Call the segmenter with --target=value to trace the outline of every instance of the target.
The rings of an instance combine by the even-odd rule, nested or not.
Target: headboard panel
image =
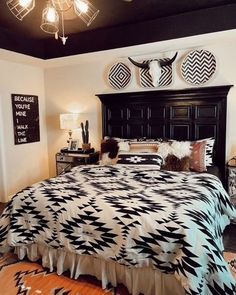
[[[184,89],[178,90],[164,90],[127,93],[101,94],[97,95],[100,99],[102,103],[103,129],[103,136],[127,138],[136,138],[141,137],[156,138],[164,137],[179,140],[195,140],[210,137],[214,137],[216,140],[214,158],[215,165],[219,166],[225,177],[225,153],[226,131],[226,119],[227,95],[231,85],[213,87]]]

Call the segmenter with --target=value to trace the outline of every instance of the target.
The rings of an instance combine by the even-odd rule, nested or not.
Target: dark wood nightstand
[[[70,171],[73,167],[80,165],[96,164],[99,160],[99,152],[95,152],[87,154],[79,153],[63,153],[61,152],[56,154],[56,171],[57,175]]]

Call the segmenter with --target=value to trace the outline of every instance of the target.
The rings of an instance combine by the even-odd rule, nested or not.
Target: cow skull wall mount
[[[157,87],[158,86],[161,75],[161,69],[163,66],[167,66],[172,64],[175,60],[177,56],[178,53],[176,52],[174,56],[170,59],[166,61],[156,59],[154,60],[143,63],[140,63],[133,60],[132,58],[128,57],[128,58],[132,64],[133,63],[136,66],[140,68],[147,69],[149,70],[149,74],[150,74],[152,78],[152,82],[155,87]]]

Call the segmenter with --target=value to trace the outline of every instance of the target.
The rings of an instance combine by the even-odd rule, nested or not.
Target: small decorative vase
[[[91,144],[89,143],[83,143],[82,146],[82,150],[86,151],[90,149],[91,148]]]

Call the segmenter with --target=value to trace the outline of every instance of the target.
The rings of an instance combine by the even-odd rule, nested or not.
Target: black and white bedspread
[[[32,244],[43,244],[53,248],[61,249],[79,254],[88,254],[107,260],[112,260],[129,267],[150,267],[166,273],[172,273],[179,279],[187,294],[205,295],[212,294],[235,294],[235,282],[222,255],[222,231],[229,222],[230,218],[236,217],[236,213],[228,197],[219,180],[213,175],[205,174],[158,171],[154,168],[114,166],[91,166],[76,167],[70,173],[38,183],[21,191],[14,197],[5,210],[0,221],[0,251],[5,251],[10,247]]]

